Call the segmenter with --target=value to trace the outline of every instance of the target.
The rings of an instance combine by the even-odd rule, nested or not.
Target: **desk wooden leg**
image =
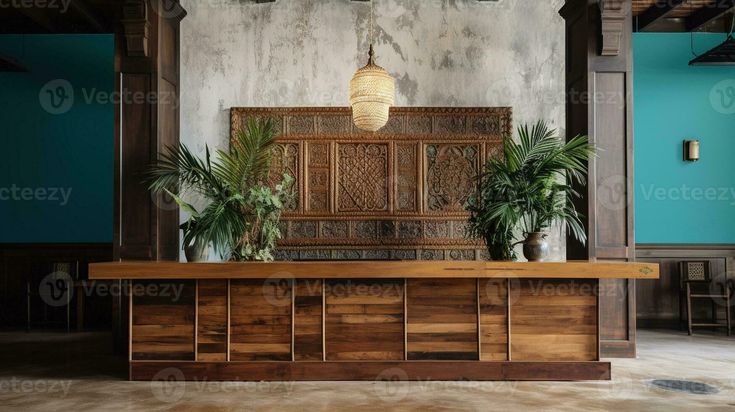
[[[82,332],[84,328],[84,289],[82,286],[77,292],[76,301],[77,299],[77,306],[76,311],[77,323],[76,328],[77,332]]]
[[[691,337],[692,333],[692,316],[691,307],[692,309],[691,300],[691,287],[689,283],[687,281],[687,311],[688,329],[688,333]]]
[[[727,332],[728,336],[731,336],[731,310],[732,308],[730,303],[731,303],[730,297],[731,291],[731,290],[728,283],[725,287],[726,301],[726,306],[725,310],[726,312]]]

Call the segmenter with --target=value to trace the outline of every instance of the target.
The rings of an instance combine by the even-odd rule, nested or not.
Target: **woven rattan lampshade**
[[[360,129],[373,132],[379,130],[387,123],[389,116],[389,108],[394,105],[395,87],[394,80],[385,69],[374,64],[372,60],[373,48],[371,44],[368,64],[357,71],[350,82],[350,102],[353,112],[353,122]]]

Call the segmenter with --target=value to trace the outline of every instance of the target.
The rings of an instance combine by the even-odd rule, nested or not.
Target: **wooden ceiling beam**
[[[735,0],[716,0],[714,4],[706,6],[689,16],[686,20],[686,27],[687,31],[696,31],[711,22],[731,11],[735,6]]]
[[[634,31],[646,31],[646,29],[654,23],[663,19],[676,9],[682,5],[689,2],[689,0],[658,0],[644,12],[635,18],[634,23]]]

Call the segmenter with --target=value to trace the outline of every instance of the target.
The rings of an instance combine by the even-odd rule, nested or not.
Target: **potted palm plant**
[[[275,129],[271,119],[260,120],[249,119],[245,128],[238,131],[228,151],[217,150],[216,159],[212,159],[209,148],[205,147],[205,158],[201,159],[194,155],[186,145],[168,148],[148,174],[150,190],[157,193],[168,192],[180,206],[191,215],[190,220],[181,226],[184,231],[184,248],[192,247],[192,257],[198,254],[198,249],[211,244],[223,259],[238,261],[254,260],[265,261],[273,260],[273,252],[276,242],[281,236],[278,224],[284,204],[292,195],[291,185],[293,178],[284,173],[281,181],[271,187],[269,182],[272,154],[275,143]],[[182,199],[183,192],[203,197],[209,203],[200,211]]]
[[[595,153],[586,136],[578,136],[566,142],[542,120],[533,126],[523,125],[518,128],[518,143],[509,136],[503,142],[503,158],[490,158],[478,178],[478,189],[474,196],[470,197],[465,207],[471,214],[469,222],[469,235],[485,239],[492,260],[516,260],[514,244],[524,243],[524,256],[530,261],[543,260],[548,253],[547,232],[553,224],[559,223],[566,226],[577,240],[586,243],[586,234],[579,214],[572,201],[580,195],[573,188],[574,184],[582,184],[587,175],[587,160]],[[515,242],[519,230],[523,236],[521,242]]]

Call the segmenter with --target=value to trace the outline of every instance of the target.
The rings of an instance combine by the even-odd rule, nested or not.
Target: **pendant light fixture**
[[[712,49],[697,57],[689,62],[689,66],[704,66],[735,65],[735,39],[733,36],[733,31],[735,31],[735,14],[734,12],[732,19],[730,31],[728,33],[724,42]],[[692,39],[692,44],[694,33],[691,33]]]
[[[374,16],[372,0],[370,0],[370,43],[368,64],[357,71],[350,82],[350,104],[352,108],[353,122],[359,129],[374,132],[385,126],[389,117],[389,108],[394,105],[395,91],[395,85],[394,80],[387,71],[373,62],[374,51],[373,46],[373,20]]]

